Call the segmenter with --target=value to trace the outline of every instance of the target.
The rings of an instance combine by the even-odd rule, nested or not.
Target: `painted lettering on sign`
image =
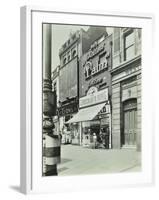
[[[105,47],[105,42],[103,45],[99,46],[98,45],[96,41],[91,47],[87,54],[87,60],[88,60],[93,57],[97,54],[101,52],[102,51],[104,51]]]
[[[139,70],[140,68],[141,70],[141,66],[136,66],[138,67],[134,67],[129,69],[125,71],[126,75],[129,75]]]
[[[90,60],[86,62],[83,66],[84,67],[84,71],[85,77],[86,79],[97,74],[97,73],[102,72],[102,71],[107,69],[108,67],[108,58],[110,55],[110,53],[108,52],[102,57],[105,59],[100,60],[100,57],[99,59],[96,65],[95,63],[94,66],[91,60]]]
[[[80,108],[83,107],[95,104],[100,103],[107,101],[108,101],[108,88],[107,88],[103,90],[102,90],[87,96],[83,97],[79,99],[79,106]]]
[[[102,114],[106,114],[110,113],[110,104],[106,104],[99,113],[99,115]]]
[[[141,66],[135,66],[137,67],[133,67],[124,71],[119,74],[113,76],[112,79],[114,81],[120,78],[124,78],[122,77],[130,75],[140,70],[141,68]]]
[[[63,116],[74,113],[78,111],[78,107],[77,104],[71,104],[73,105],[69,105],[59,108],[58,109],[58,114],[57,112],[58,116]]]
[[[103,82],[103,78],[98,78],[100,79],[95,79],[90,81],[89,83],[89,87],[88,85],[89,89],[91,86],[97,85]]]

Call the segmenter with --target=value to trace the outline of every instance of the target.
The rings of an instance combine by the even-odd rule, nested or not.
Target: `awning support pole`
[[[111,131],[112,127],[111,129],[112,124],[111,119],[111,113],[110,111],[109,118],[109,149],[113,148],[112,147],[112,136]]]

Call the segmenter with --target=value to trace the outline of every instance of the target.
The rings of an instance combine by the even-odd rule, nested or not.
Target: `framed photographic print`
[[[137,14],[90,11],[69,11],[25,6],[21,8],[21,192],[26,193],[34,193],[72,191],[104,188],[118,186],[135,186],[152,184],[154,172],[153,167],[153,135],[152,110],[152,78],[151,73],[153,69],[152,60],[152,38],[153,16],[144,14]]]

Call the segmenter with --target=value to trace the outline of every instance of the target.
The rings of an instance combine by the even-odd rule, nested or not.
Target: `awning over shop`
[[[80,122],[85,121],[89,121],[94,119],[94,118],[100,111],[105,105],[105,103],[100,104],[89,107],[80,109],[78,113],[71,119],[67,122],[66,122],[67,124],[70,123]]]

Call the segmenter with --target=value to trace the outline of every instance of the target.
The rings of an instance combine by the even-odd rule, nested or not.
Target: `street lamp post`
[[[49,24],[43,24],[43,76],[43,174],[44,176],[57,175],[57,165],[60,161],[60,138],[56,135],[53,134],[54,124],[52,118],[56,113],[56,97],[55,93],[52,92],[51,69],[51,25]]]

